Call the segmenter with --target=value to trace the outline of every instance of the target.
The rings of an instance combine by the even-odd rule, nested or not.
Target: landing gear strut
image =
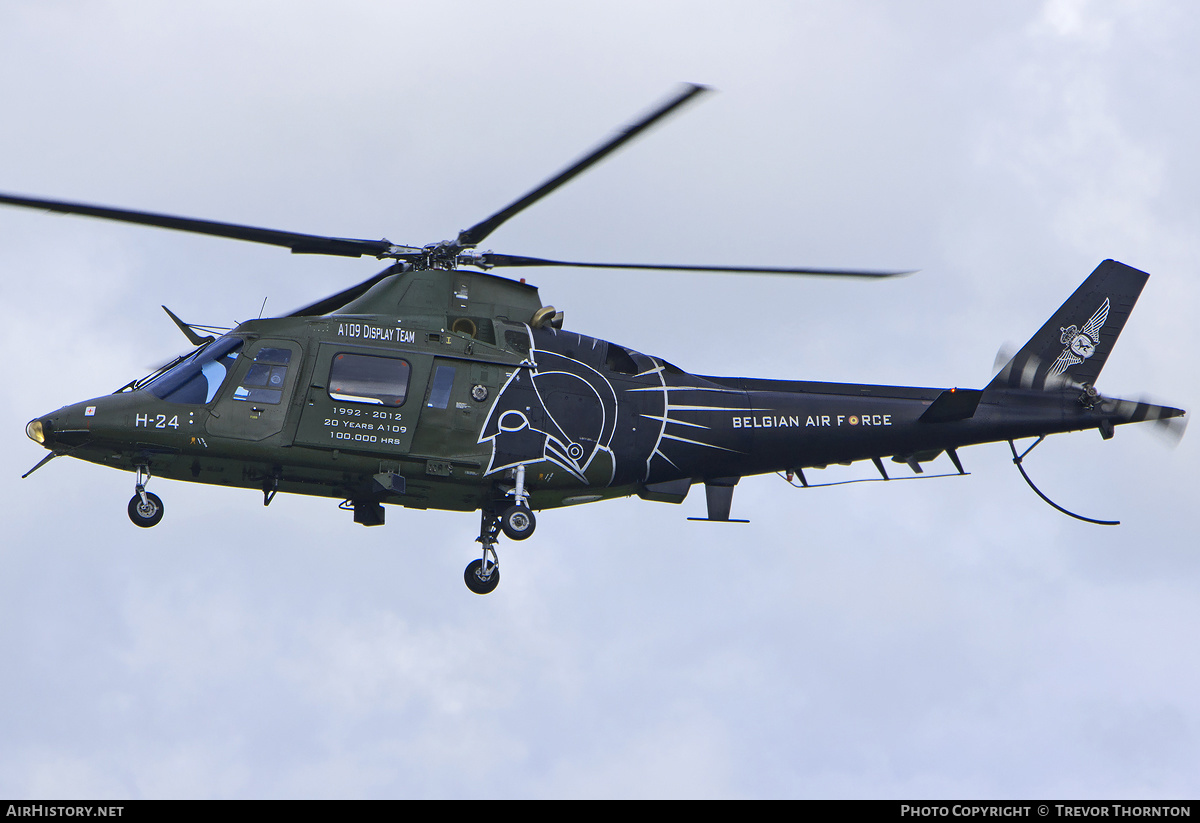
[[[476,594],[487,594],[495,590],[499,583],[500,577],[497,555],[495,549],[496,538],[501,528],[500,519],[486,509],[481,511],[481,532],[477,540],[482,546],[482,557],[471,562],[465,569],[464,578],[467,587]]]
[[[157,495],[147,492],[145,488],[151,478],[148,467],[144,465],[137,466],[136,492],[129,502],[127,509],[130,520],[139,527],[148,528],[157,525],[161,520],[164,514],[164,506],[161,500]]]
[[[505,535],[513,540],[524,540],[532,535],[536,526],[536,520],[528,505],[528,493],[525,488],[525,478],[526,468],[523,464],[516,467],[515,472],[515,485],[507,494],[513,497],[514,504],[506,509],[501,516],[501,527]]]
[[[464,573],[464,579],[468,588],[476,594],[489,594],[498,586],[500,576],[496,548],[497,539],[501,531],[512,540],[524,540],[532,535],[536,526],[536,520],[528,502],[529,494],[525,487],[526,466],[520,464],[513,472],[514,486],[492,505],[482,508],[480,534],[476,541],[482,545],[482,556],[469,564]],[[512,497],[512,504],[502,498]]]

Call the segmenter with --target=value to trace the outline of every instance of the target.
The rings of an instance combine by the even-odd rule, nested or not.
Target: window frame
[[[382,406],[389,408],[400,408],[407,402],[411,386],[413,367],[409,359],[402,357],[342,350],[334,352],[330,360],[326,390],[327,395],[333,402],[357,403]],[[359,385],[346,386],[344,382],[355,378],[347,376],[341,378],[343,382],[342,386],[335,387],[335,373],[341,360],[348,357],[363,360],[373,360],[401,364],[404,368],[402,391],[398,394],[391,392],[376,391],[372,393],[353,391],[352,389],[365,389],[361,376],[356,378],[360,381]],[[350,361],[345,361],[344,365],[350,365]],[[394,382],[389,388],[395,388]],[[343,387],[345,391],[336,391]],[[381,380],[381,385],[388,387]]]

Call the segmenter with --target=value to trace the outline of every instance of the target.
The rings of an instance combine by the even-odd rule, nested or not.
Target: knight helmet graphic
[[[533,350],[530,354],[536,365],[515,370],[498,394],[485,420],[478,443],[491,441],[493,452],[485,475],[520,465],[547,461],[570,474],[586,485],[608,485],[615,474],[615,459],[610,447],[616,420],[617,402],[615,390],[597,370],[579,361],[556,353]]]

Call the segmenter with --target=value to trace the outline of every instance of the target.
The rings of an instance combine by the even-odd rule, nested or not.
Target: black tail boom
[[[1104,260],[983,390],[926,388],[725,378],[699,378],[714,387],[713,403],[731,406],[730,388],[743,392],[744,411],[730,413],[730,437],[715,441],[726,448],[719,471],[726,475],[746,475],[775,470],[808,468],[889,456],[912,465],[916,455],[934,455],[963,446],[1097,428],[1107,440],[1117,425],[1183,417],[1183,409],[1104,397],[1093,387],[1148,278],[1146,273],[1112,260]]]

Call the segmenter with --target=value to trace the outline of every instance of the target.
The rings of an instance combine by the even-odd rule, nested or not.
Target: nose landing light
[[[42,420],[36,419],[27,423],[26,432],[27,436],[32,440],[40,444],[44,445],[46,441],[46,433]]]

